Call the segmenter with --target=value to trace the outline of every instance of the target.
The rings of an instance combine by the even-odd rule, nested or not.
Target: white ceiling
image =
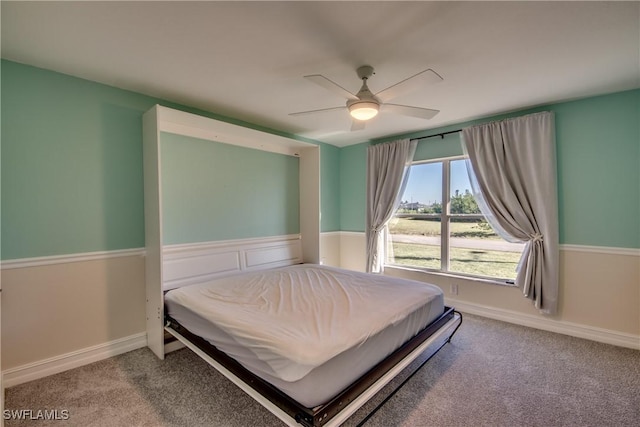
[[[640,87],[640,2],[230,2],[1,2],[2,57],[180,103],[281,131],[343,146],[376,138],[428,129],[532,106]],[[304,75],[321,74],[355,93],[361,84],[354,70],[364,64],[372,65],[377,72],[368,82],[374,93],[429,67],[438,72],[445,80],[394,99],[395,103],[442,110],[431,121],[382,113],[367,124],[367,129],[351,133],[348,112],[338,111],[313,116],[291,117],[289,113],[344,105],[345,100],[304,79]]]

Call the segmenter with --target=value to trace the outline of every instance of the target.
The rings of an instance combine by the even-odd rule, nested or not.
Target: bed
[[[314,264],[299,264],[280,268],[249,272],[173,289],[165,293],[166,330],[239,385],[289,425],[298,423],[308,426],[339,425],[403,369],[428,348],[436,347],[436,351],[451,339],[462,319],[453,309],[445,307],[441,290],[435,286],[415,281],[363,273]]]
[[[196,310],[191,302],[203,300],[197,293],[212,293],[204,286],[221,286],[224,282],[242,298],[250,295],[240,291],[240,281],[276,269],[291,267],[288,272],[311,267],[317,276],[326,276],[332,269],[317,265],[341,244],[331,232],[321,236],[320,149],[318,145],[156,105],[143,115],[143,145],[145,236],[145,278],[147,347],[161,360],[182,343],[288,425],[323,426],[339,425],[421,355],[437,350],[449,340],[461,322],[461,316],[452,309],[442,306],[442,296],[428,297],[439,305],[428,307],[404,307],[402,319],[391,316],[390,327],[371,321],[363,321],[377,325],[375,330],[348,329],[347,337],[339,335],[347,324],[350,329],[358,324],[360,313],[327,325],[326,329],[305,332],[326,332],[321,340],[312,334],[294,337],[306,339],[295,345],[281,341],[282,337],[264,335],[276,330],[289,335],[299,333],[283,326],[299,325],[299,313],[290,315],[289,321],[278,323],[254,336],[253,326],[273,323],[269,320],[254,318],[242,328],[236,321],[251,318],[251,314],[239,311],[238,304],[226,307],[231,324],[215,317],[225,310],[218,304],[214,310]],[[169,190],[177,179],[181,185],[188,185],[183,176],[176,177],[162,160],[171,158],[163,148],[168,140],[167,134],[179,136],[179,143],[200,145],[203,140],[298,158],[299,185],[297,219],[293,208],[285,230],[295,230],[294,234],[278,235],[271,228],[247,235],[237,232],[206,237],[176,230],[164,207],[179,204]],[[333,304],[338,298],[326,295],[324,286],[296,281],[298,290],[319,290],[317,295],[303,297],[301,302],[323,301],[325,305],[317,308],[319,312],[345,314],[344,305]],[[208,229],[227,231],[225,227],[238,228],[235,219],[228,223],[213,215],[204,215],[202,220],[188,226],[191,230]],[[335,270],[342,277],[353,275],[364,290],[378,280],[392,280],[376,287],[397,286],[402,282],[378,276]],[[207,199],[217,196],[210,187],[199,181],[188,189],[196,197]],[[395,299],[386,294],[383,304],[369,301],[373,306],[386,308]],[[363,302],[358,311],[376,312]],[[252,306],[250,298],[239,306]],[[215,186],[234,184],[215,181]],[[173,335],[178,341],[171,341],[166,333]],[[297,264],[312,264],[302,268]]]

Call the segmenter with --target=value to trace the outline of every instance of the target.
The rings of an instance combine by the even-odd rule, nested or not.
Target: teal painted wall
[[[365,222],[366,186],[366,161],[368,144],[359,144],[341,148],[340,167],[341,184],[340,189],[340,208],[341,230],[346,231],[363,231]]]
[[[299,158],[173,134],[163,133],[161,137],[161,154],[163,206],[163,238],[166,244],[192,243],[219,240],[286,235],[299,233]]]
[[[617,247],[640,248],[640,90],[638,90],[555,105],[552,110],[556,112],[556,120],[559,172],[560,239],[562,243]]]
[[[624,92],[543,106],[531,109],[386,139],[374,143],[405,137],[413,138],[440,133],[475,124],[547,110],[555,112],[558,171],[560,242],[564,244],[632,248],[640,248],[640,89]],[[370,143],[363,143],[343,150],[340,167],[341,174],[351,170],[350,183],[343,182],[341,197],[341,215],[343,230],[364,231],[365,225],[364,207],[366,156],[366,148]],[[447,136],[444,140],[432,138],[421,141],[416,152],[416,159],[437,158],[447,155],[448,147],[441,145],[451,140],[452,148],[448,155],[460,154],[459,136]]]
[[[144,227],[142,165],[142,114],[156,103],[286,136],[292,136],[135,93],[49,71],[2,60],[1,87],[2,126],[1,131],[1,259],[11,259],[144,247]],[[561,243],[568,244],[639,248],[640,244],[640,128],[640,90],[636,90],[552,105],[411,134],[404,137],[417,137],[450,130],[468,125],[545,110],[556,112]],[[306,140],[321,145],[321,231],[364,231],[366,152],[367,143],[341,148]],[[443,139],[428,139],[419,144],[416,157],[434,158],[454,154],[448,150],[458,142],[447,143],[454,136]]]
[[[142,168],[142,114],[154,105],[158,104],[285,136],[290,135],[128,91],[50,71],[3,60],[1,64],[1,150],[1,256],[2,260],[144,247],[143,175]],[[322,231],[339,230],[340,214],[336,197],[339,180],[339,148],[300,138],[304,141],[320,145],[322,174],[321,181]]]
[[[321,201],[321,229],[323,232],[340,231],[340,196],[341,174],[340,163],[341,149],[337,147],[327,144],[323,144],[320,148]]]
[[[2,65],[2,100],[1,229],[2,259],[10,259],[139,247],[144,246],[144,231],[141,114],[156,103],[149,98],[63,75],[4,61]]]
[[[445,135],[442,137],[432,138],[428,140],[419,141],[414,156],[415,161],[435,159],[440,159],[449,157],[458,156],[463,154],[462,146],[460,140],[460,134],[457,133]]]

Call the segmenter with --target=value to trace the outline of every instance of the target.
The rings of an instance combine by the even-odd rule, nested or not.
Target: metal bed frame
[[[462,315],[450,307],[445,307],[444,313],[394,352],[384,359],[327,403],[313,408],[305,407],[272,385],[248,370],[235,360],[202,338],[192,333],[166,314],[165,330],[176,338],[277,416],[289,426],[321,427],[338,426],[354,413],[399,373],[428,349],[437,344],[435,351],[425,360],[375,408],[363,419],[359,425],[363,424],[379,409],[452,338],[462,323]]]

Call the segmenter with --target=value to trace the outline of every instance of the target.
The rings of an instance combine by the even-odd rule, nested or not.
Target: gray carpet
[[[367,422],[364,426],[640,426],[640,352],[513,325],[465,314],[464,323],[450,344],[446,346]],[[30,425],[50,426],[282,426],[281,422],[186,348],[170,354],[161,362],[146,348],[49,377],[7,389],[5,409],[68,410],[69,419],[62,421],[4,421],[7,427]],[[355,426],[386,393],[386,388],[346,422],[346,426]]]

